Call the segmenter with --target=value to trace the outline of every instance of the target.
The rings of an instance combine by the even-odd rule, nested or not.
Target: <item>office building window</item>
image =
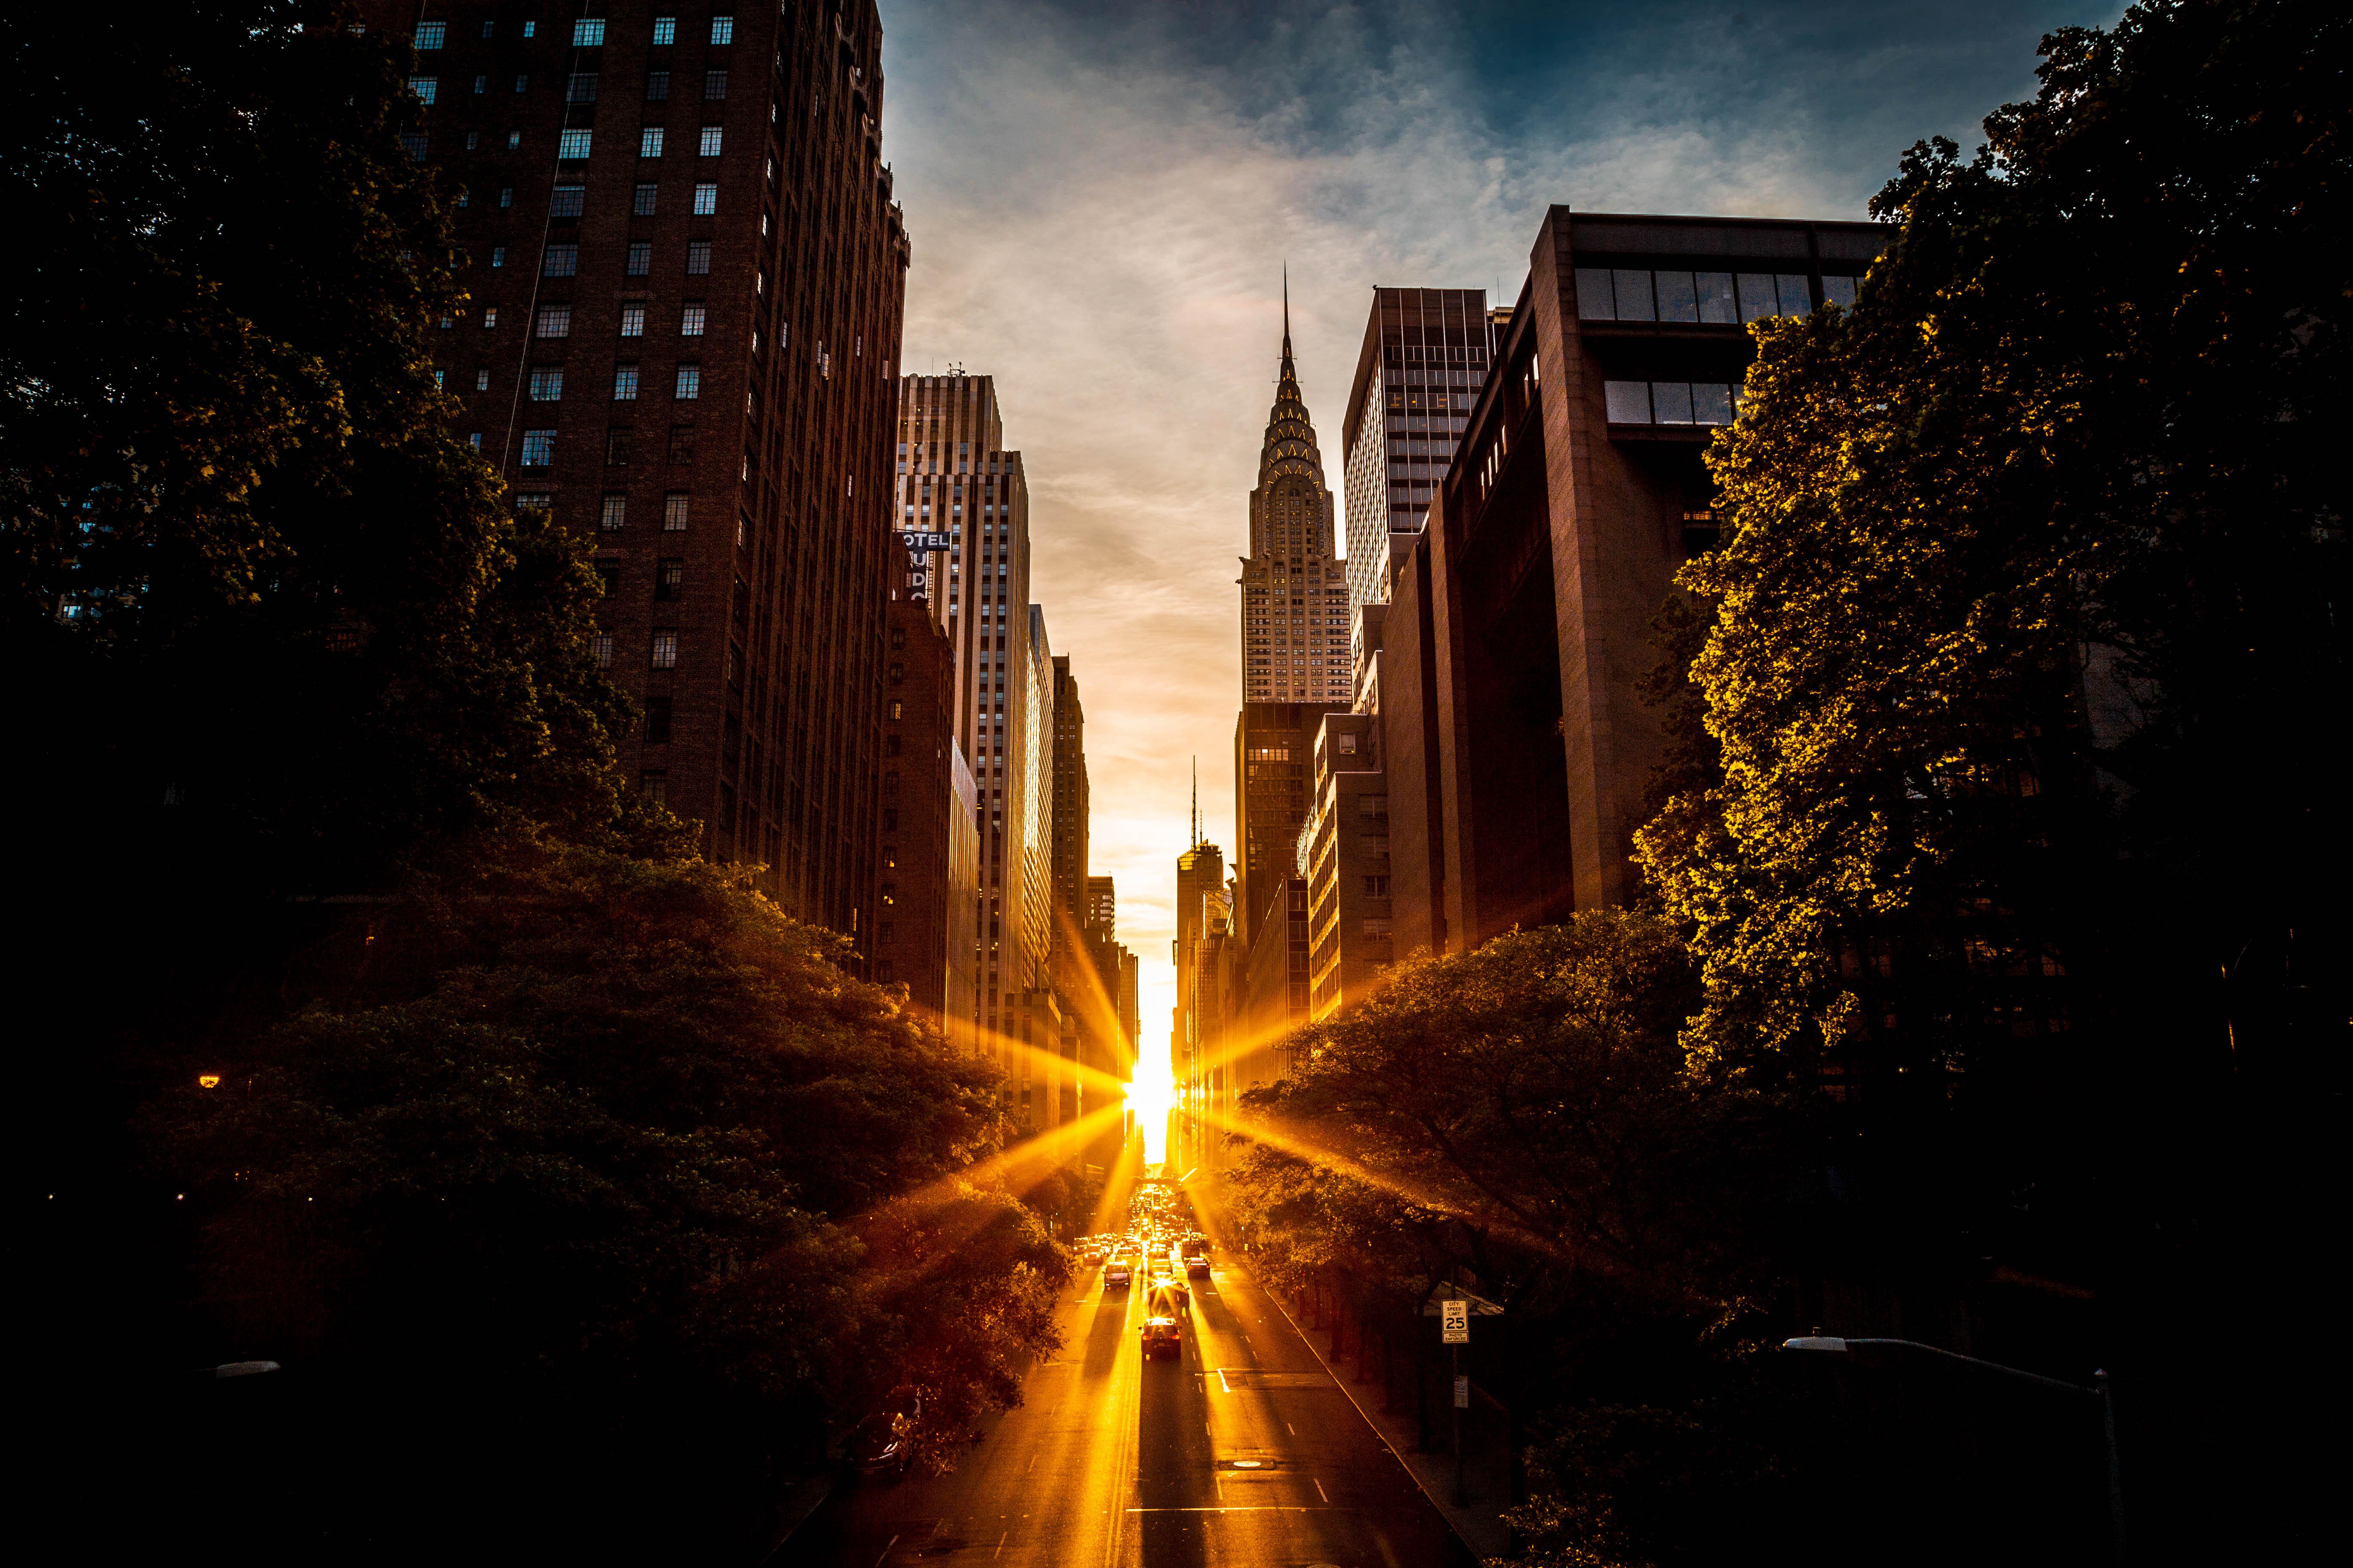
[[[571,308],[567,303],[540,306],[535,319],[534,336],[543,339],[568,337],[571,318]]]
[[[553,429],[525,430],[523,437],[520,464],[525,468],[543,468],[552,465],[553,448],[556,432]]]
[[[684,564],[683,558],[664,558],[658,562],[654,582],[653,597],[656,602],[674,602],[681,597]]]
[[[648,101],[666,101],[669,96],[670,85],[670,72],[665,69],[649,71],[647,75],[645,96]]]
[[[676,368],[674,398],[681,401],[700,399],[700,363],[687,362],[679,363]]]
[[[616,365],[613,395],[615,401],[635,401],[638,395],[639,366],[635,363],[621,363]]]
[[[478,393],[489,390],[490,384],[490,373],[487,369],[478,370],[475,389]]]
[[[608,632],[598,632],[592,635],[591,641],[592,658],[597,668],[609,668],[612,663],[615,641],[614,635]]]
[[[682,307],[681,334],[686,336],[702,335],[705,330],[706,306],[699,301],[687,303]]]
[[[690,275],[701,276],[710,274],[712,242],[706,239],[690,241],[688,245],[686,272]]]
[[[598,76],[596,72],[575,72],[568,74],[565,101],[572,103],[592,103],[596,100]]]
[[[716,182],[704,182],[695,184],[691,211],[696,216],[711,216],[716,213],[718,187]]]
[[[723,100],[727,97],[728,71],[724,69],[710,69],[705,72],[703,97],[706,100],[712,101]]]
[[[593,141],[593,132],[587,128],[563,129],[559,138],[558,159],[565,161],[580,161],[587,159],[591,154]]]
[[[701,131],[698,153],[701,157],[717,157],[723,154],[723,128],[716,126],[703,126]]]
[[[639,155],[641,159],[657,159],[663,155],[664,127],[641,127]]]
[[[643,277],[650,274],[651,243],[640,241],[628,244],[625,258],[625,276]]]
[[[689,492],[673,491],[666,493],[664,500],[663,528],[665,531],[682,531],[687,529],[690,501]]]
[[[691,426],[672,426],[670,431],[667,461],[670,466],[691,466],[694,460],[695,446],[695,428]]]
[[[713,16],[710,24],[710,42],[713,45],[725,45],[732,44],[733,19],[732,16]]]
[[[528,395],[533,401],[556,401],[561,399],[565,372],[561,366],[534,366],[529,371]]]
[[[577,243],[557,243],[547,246],[543,258],[543,276],[551,278],[570,277],[576,274],[579,248]]]
[[[638,183],[634,188],[632,211],[634,216],[654,216],[657,210],[658,185],[652,183]]]
[[[1851,276],[1825,275],[1821,280],[1825,302],[1840,306],[1843,310],[1852,310],[1856,303],[1858,279]]]
[[[1614,424],[1647,424],[1651,422],[1648,384],[1643,382],[1609,380],[1604,383],[1607,420]]]
[[[438,94],[438,79],[432,76],[412,75],[407,79],[408,88],[423,104],[429,105],[435,103]]]
[[[655,805],[661,805],[666,803],[666,770],[643,770],[640,778],[640,793]]]
[[[550,216],[561,218],[581,216],[585,209],[586,188],[583,184],[556,184],[552,191]]]
[[[603,46],[606,23],[603,18],[585,18],[575,20],[573,32],[572,44],[574,47],[595,47]]]
[[[606,492],[601,499],[599,524],[601,529],[607,531],[615,531],[625,528],[627,498],[625,492]]]
[[[642,304],[625,304],[620,308],[619,323],[619,336],[626,338],[643,337],[648,309]]]
[[[676,666],[679,648],[678,634],[675,630],[660,629],[653,632],[651,642],[651,667],[657,668],[670,668]]]
[[[630,462],[631,432],[625,428],[608,429],[606,454],[607,466],[625,467]]]
[[[414,36],[414,47],[420,52],[440,49],[443,46],[446,35],[446,22],[433,21],[417,24]]]

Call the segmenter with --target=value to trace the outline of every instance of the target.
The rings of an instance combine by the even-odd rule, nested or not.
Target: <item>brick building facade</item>
[[[550,16],[519,3],[395,5],[369,0],[367,23],[412,37],[419,55],[413,88],[428,107],[413,151],[444,168],[463,193],[458,216],[468,300],[434,334],[435,365],[468,437],[499,468],[517,500],[593,538],[605,590],[597,651],[645,712],[637,731],[619,738],[625,767],[702,830],[715,858],[764,864],[763,885],[797,915],[866,940],[874,902],[890,516],[890,446],[908,244],[880,150],[881,26],[871,0],[681,11],[615,0],[596,17]]]

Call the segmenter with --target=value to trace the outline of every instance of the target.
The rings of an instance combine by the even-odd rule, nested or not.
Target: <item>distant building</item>
[[[1322,704],[1247,704],[1238,715],[1234,758],[1237,842],[1238,932],[1255,955],[1263,928],[1282,948],[1282,962],[1255,956],[1248,965],[1249,1009],[1261,1028],[1287,1028],[1307,1021],[1308,1010],[1307,947],[1288,931],[1289,881],[1299,875],[1294,864],[1297,837],[1313,804],[1312,756],[1315,732],[1326,712],[1345,711],[1345,703]]]
[[[1176,935],[1171,946],[1177,988],[1171,1063],[1176,1094],[1179,1144],[1169,1155],[1184,1169],[1210,1162],[1220,1110],[1231,1102],[1231,1082],[1223,1056],[1231,1006],[1236,945],[1232,939],[1232,889],[1227,885],[1222,853],[1216,845],[1198,842],[1177,858]]]
[[[1366,604],[1385,603],[1395,558],[1422,530],[1436,487],[1447,470],[1489,363],[1492,342],[1485,290],[1376,287],[1342,426],[1348,599],[1352,621]]]
[[[1085,923],[1110,932],[1116,927],[1116,898],[1114,879],[1109,877],[1088,876],[1085,880]]]
[[[1310,1016],[1319,1022],[1369,994],[1397,956],[1392,926],[1390,837],[1387,779],[1381,762],[1379,721],[1366,714],[1327,714],[1315,742],[1316,805],[1300,837],[1300,870],[1307,889]]]
[[[1088,874],[1090,796],[1084,743],[1084,716],[1069,656],[1054,656],[1051,660],[1053,694],[1052,768],[1052,870],[1059,937],[1076,946],[1088,921],[1088,892],[1092,880]]]
[[[741,15],[664,16],[626,2],[577,19],[511,0],[466,6],[462,22],[420,19],[417,5],[363,0],[362,24],[413,42],[421,120],[409,145],[467,195],[453,213],[466,303],[439,319],[429,352],[459,430],[504,479],[518,507],[543,509],[592,545],[607,595],[597,611],[596,657],[645,716],[615,743],[628,774],[701,828],[703,849],[719,860],[765,866],[757,882],[795,915],[870,942],[876,873],[885,590],[894,565],[887,528],[889,450],[908,243],[877,141],[882,108],[881,28],[873,0],[744,7]]]
[[[1033,766],[1032,740],[1038,726],[1032,665],[1028,498],[1022,454],[1007,449],[992,377],[958,374],[902,377],[898,384],[896,470],[892,501],[897,529],[939,549],[919,568],[902,556],[898,593],[922,593],[937,603],[955,654],[955,733],[973,773],[980,819],[982,876],[976,910],[982,960],[980,991],[984,1035],[1008,1030],[1021,992],[1048,984],[1046,947],[1031,939],[1050,930],[1050,907],[1028,873],[1036,853],[1050,855],[1045,839],[1029,837],[1039,816],[1037,792],[1050,784],[1050,766]]]
[[[1745,323],[1850,300],[1889,231],[1874,224],[1580,214],[1552,207],[1538,232],[1528,280],[1504,327],[1425,531],[1393,572],[1377,677],[1389,794],[1397,942],[1461,951],[1511,927],[1630,900],[1638,890],[1630,852],[1665,741],[1641,684],[1659,660],[1650,629],[1682,561],[1715,542],[1715,487],[1700,458],[1713,430],[1731,422],[1754,349]]]
[[[1347,588],[1335,552],[1333,505],[1312,423],[1298,385],[1288,323],[1287,300],[1276,393],[1262,440],[1258,482],[1249,500],[1249,554],[1240,564],[1243,702],[1347,704],[1349,698]]]
[[[882,732],[882,770],[877,911],[870,948],[874,980],[908,985],[910,1006],[937,1023],[952,1042],[970,1050],[979,1043],[976,922],[978,854],[975,786],[954,734],[955,667],[953,644],[924,601],[902,599],[890,603],[886,616],[888,654]]]

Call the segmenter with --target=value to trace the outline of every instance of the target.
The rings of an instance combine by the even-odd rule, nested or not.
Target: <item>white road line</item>
[[[1007,1539],[1009,1535],[1009,1531],[1000,1534],[1000,1540],[992,1554],[992,1561],[994,1561],[1000,1555]]]
[[[1314,1481],[1320,1497],[1324,1502],[1329,1503],[1328,1496],[1319,1479]]]

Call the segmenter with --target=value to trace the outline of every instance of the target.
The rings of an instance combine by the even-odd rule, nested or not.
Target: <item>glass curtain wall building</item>
[[[1491,356],[1491,335],[1485,290],[1377,287],[1343,424],[1348,616],[1353,628],[1363,605],[1387,603],[1393,552],[1422,531],[1433,493],[1448,469]]]

